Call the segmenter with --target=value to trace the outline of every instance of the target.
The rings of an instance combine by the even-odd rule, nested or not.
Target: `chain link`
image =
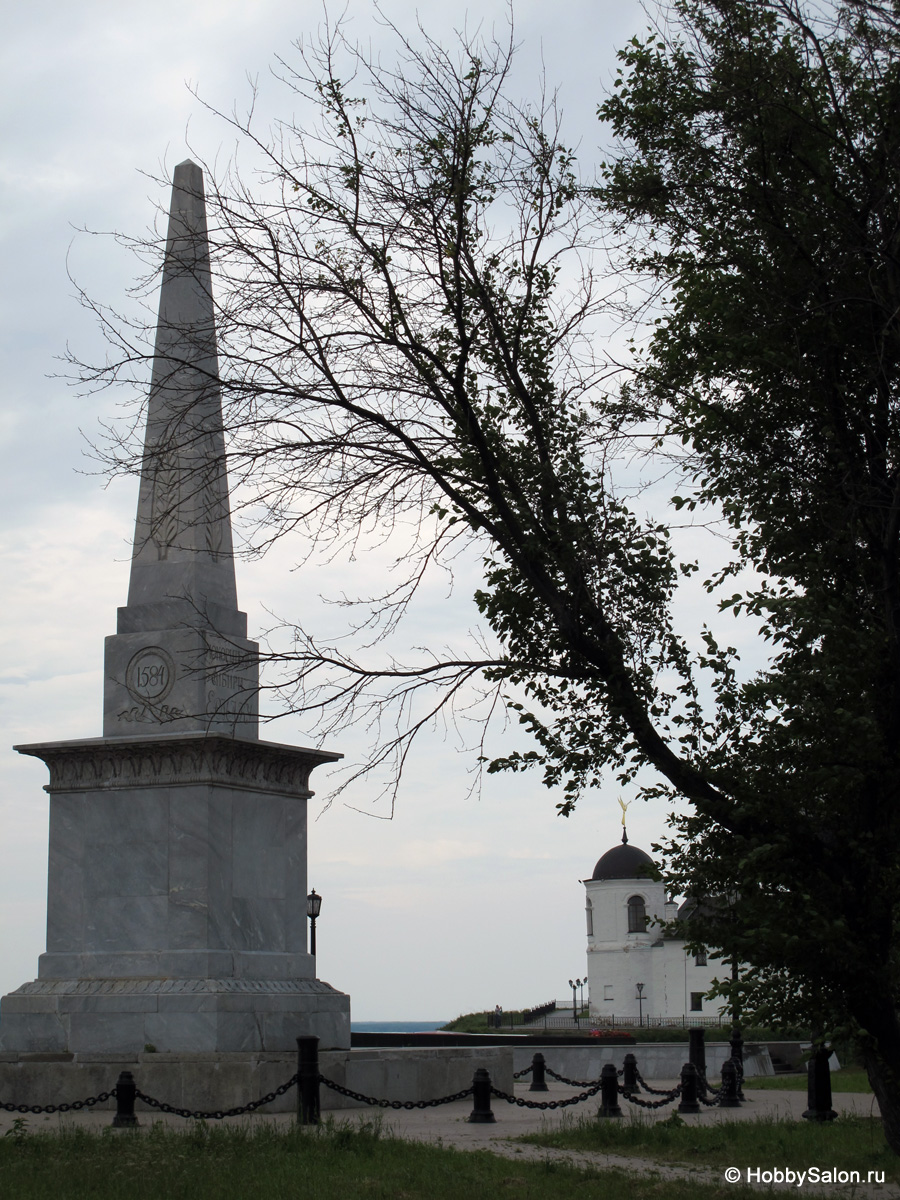
[[[534,1069],[533,1064],[532,1064],[527,1067],[519,1071],[514,1073],[513,1078],[516,1079],[520,1078],[526,1075]]]
[[[672,1102],[681,1094],[681,1086],[679,1086],[661,1099],[656,1101],[652,1101],[644,1100],[624,1089],[621,1093],[623,1098],[628,1102],[646,1109],[659,1109]]]
[[[298,1083],[299,1075],[295,1074],[292,1078],[268,1094],[245,1105],[227,1110],[205,1111],[185,1109],[167,1104],[136,1090],[135,1098],[163,1113],[175,1115],[188,1119],[203,1120],[216,1120],[248,1114],[284,1095]]]
[[[574,1080],[558,1074],[545,1065],[545,1074],[556,1080],[569,1086],[585,1088],[589,1088],[600,1082],[597,1080],[586,1081],[580,1080]]]
[[[64,1113],[71,1111],[77,1111],[94,1106],[116,1096],[118,1092],[114,1089],[109,1092],[102,1092],[98,1096],[90,1097],[84,1100],[61,1104],[44,1106],[6,1103],[0,1103],[0,1110],[34,1115]]]
[[[703,1086],[713,1095],[717,1097],[721,1094],[722,1090],[721,1086],[717,1088],[711,1086],[708,1081],[706,1075],[697,1073],[699,1074],[699,1078]]]
[[[439,1106],[463,1099],[473,1094],[472,1085],[460,1092],[440,1098],[423,1101],[403,1101],[379,1099],[361,1094],[336,1083],[320,1075],[319,1082],[334,1091],[347,1097],[369,1105],[385,1108],[413,1110]]]
[[[639,1071],[635,1071],[635,1076],[638,1082],[644,1091],[650,1094],[662,1096],[667,1096],[673,1093],[671,1089],[656,1089],[648,1085],[641,1075]],[[680,1085],[678,1085],[677,1091],[680,1092]]]
[[[521,1107],[544,1110],[562,1108],[586,1101],[597,1094],[601,1088],[602,1084],[598,1083],[578,1095],[561,1100],[556,1100],[541,1102],[527,1100],[522,1097],[517,1097],[504,1092],[491,1085],[491,1093],[501,1099]]]

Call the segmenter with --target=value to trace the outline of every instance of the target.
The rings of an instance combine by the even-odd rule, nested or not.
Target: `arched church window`
[[[628,917],[628,933],[645,933],[647,924],[646,910],[644,901],[642,897],[638,895],[634,895],[627,901]]]
[[[586,915],[587,933],[588,937],[593,937],[593,916],[592,903],[589,898],[586,902]]]

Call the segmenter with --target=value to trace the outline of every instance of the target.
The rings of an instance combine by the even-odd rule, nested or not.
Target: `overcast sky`
[[[142,232],[168,197],[151,179],[189,155],[224,163],[234,148],[229,129],[198,105],[187,84],[220,110],[246,103],[249,77],[259,77],[262,116],[282,115],[283,94],[268,72],[275,55],[290,56],[292,41],[315,32],[323,17],[321,5],[269,0],[43,1],[5,10],[1,76],[7,129],[2,161],[2,446],[2,667],[0,761],[0,995],[33,978],[45,943],[47,825],[46,766],[12,752],[12,744],[100,735],[102,648],[126,592],[136,487],[128,480],[105,484],[83,448],[116,413],[117,396],[78,397],[57,375],[68,342],[81,358],[96,359],[104,350],[91,318],[79,307],[69,274],[95,297],[114,305],[122,300],[139,267],[114,241],[79,229]],[[354,1020],[443,1019],[498,1003],[510,1009],[567,995],[566,980],[586,974],[582,879],[622,833],[615,789],[587,798],[568,821],[554,815],[557,799],[534,777],[488,778],[479,797],[469,793],[471,758],[436,736],[414,757],[392,821],[372,817],[372,790],[362,784],[327,810],[311,800],[309,881],[325,897],[319,927],[319,975],[351,995]],[[542,61],[549,85],[558,85],[572,141],[588,163],[595,159],[600,135],[594,112],[614,74],[615,50],[648,24],[636,0],[564,0],[563,4],[522,3],[515,9],[520,89],[536,88]],[[266,609],[291,615],[316,609],[318,593],[338,590],[348,566],[291,571],[304,549],[287,545],[263,562],[238,564],[238,592],[254,633],[270,622]],[[418,616],[420,642],[433,630],[469,620],[464,604],[448,606],[439,588],[427,596]],[[367,0],[349,0],[351,30],[390,57],[391,42]],[[418,8],[420,22],[434,36],[448,39],[466,10],[430,0]],[[631,809],[628,834],[645,848],[664,831],[662,804]],[[288,717],[262,736],[304,744],[304,730]],[[492,0],[476,13],[485,25],[505,23],[506,5]],[[414,19],[401,4],[387,3],[385,14],[414,36]],[[352,758],[359,748],[351,737],[327,746]],[[328,789],[328,771],[319,768],[312,781],[321,797]]]

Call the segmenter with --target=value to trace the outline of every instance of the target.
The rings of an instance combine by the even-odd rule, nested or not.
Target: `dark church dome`
[[[653,860],[642,850],[627,843],[627,836],[623,830],[622,844],[614,847],[603,854],[594,867],[592,880],[640,879],[652,878],[655,871]]]

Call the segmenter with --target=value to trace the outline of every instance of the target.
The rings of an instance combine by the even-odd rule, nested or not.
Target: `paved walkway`
[[[353,1109],[325,1113],[339,1123],[358,1124],[380,1118],[386,1131],[408,1140],[431,1142],[466,1150],[486,1150],[517,1161],[557,1161],[580,1167],[619,1170],[661,1180],[687,1179],[724,1186],[723,1169],[677,1164],[665,1164],[630,1155],[558,1150],[524,1144],[512,1140],[526,1133],[550,1131],[584,1113],[596,1113],[599,1097],[566,1109],[537,1111],[493,1098],[494,1124],[469,1124],[472,1098],[435,1108],[407,1110]],[[747,1090],[748,1101],[739,1109],[704,1108],[701,1114],[684,1116],[686,1122],[699,1125],[769,1116],[797,1122],[806,1107],[806,1092]],[[763,1190],[788,1188],[796,1194],[873,1197],[883,1200],[900,1200],[900,1186],[863,1184],[850,1187],[834,1185],[759,1184]],[[48,1116],[27,1116],[28,1126],[34,1132],[76,1127],[100,1130],[110,1125],[112,1113],[94,1111]],[[838,1114],[877,1115],[873,1097],[865,1094],[834,1094],[833,1105]],[[527,1079],[516,1083],[516,1096],[528,1100],[554,1100],[573,1095],[573,1088],[550,1080],[548,1093],[530,1093]],[[138,1115],[143,1130],[160,1121],[171,1128],[183,1128],[188,1122],[181,1118],[146,1112]],[[292,1123],[290,1114],[260,1115],[224,1120],[222,1124]],[[623,1103],[627,1118],[636,1111],[645,1119],[664,1120],[670,1116],[674,1105],[658,1110],[636,1109]],[[0,1111],[0,1136],[9,1128],[17,1115]],[[675,1086],[675,1081],[653,1082],[655,1087]],[[747,1182],[745,1171],[740,1182]]]

